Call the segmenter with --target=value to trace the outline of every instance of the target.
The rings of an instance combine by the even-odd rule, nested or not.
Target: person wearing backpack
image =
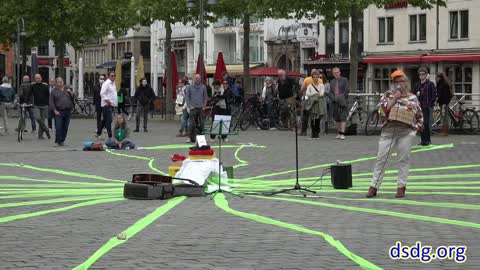
[[[2,80],[2,84],[0,86],[0,116],[1,116],[3,120],[3,125],[4,133],[8,135],[8,127],[7,122],[8,124],[7,106],[13,102],[15,98],[15,92],[10,83],[9,78],[5,76]]]

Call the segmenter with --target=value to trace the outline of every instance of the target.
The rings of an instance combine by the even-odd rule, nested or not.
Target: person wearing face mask
[[[96,115],[97,128],[95,134],[95,135],[98,139],[102,133],[103,128],[102,125],[102,113],[101,98],[100,94],[102,85],[105,81],[105,75],[102,74],[99,79],[99,83],[95,85],[94,94],[93,100],[94,100]]]
[[[385,115],[386,123],[383,125],[379,143],[377,158],[373,173],[373,178],[368,192],[366,197],[371,198],[377,196],[377,191],[382,183],[385,171],[385,166],[393,149],[397,152],[398,163],[398,169],[397,192],[395,196],[397,198],[405,197],[408,174],[410,166],[410,156],[411,148],[417,132],[422,130],[424,117],[420,103],[416,95],[410,93],[410,89],[408,79],[402,70],[397,70],[390,75],[395,89],[387,91],[381,99],[378,106]]]
[[[144,128],[144,132],[148,132],[147,126],[148,120],[148,114],[150,107],[150,105],[155,97],[155,94],[152,88],[148,84],[146,79],[143,78],[140,80],[141,84],[136,90],[134,98],[138,102],[136,112],[136,128],[133,132],[139,132],[140,122],[140,115],[143,115],[144,122],[143,126]]]

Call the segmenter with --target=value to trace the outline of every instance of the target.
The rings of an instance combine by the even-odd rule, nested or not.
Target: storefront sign
[[[392,9],[407,8],[408,6],[408,1],[401,1],[393,4],[385,5],[385,7],[384,8],[388,10],[388,9]]]
[[[66,67],[70,66],[70,62],[69,58],[64,58],[64,67]],[[60,64],[60,58],[57,58],[56,61],[57,66],[61,65]]]
[[[331,55],[321,54],[315,53],[310,59],[313,61],[323,61],[327,62],[344,61],[350,59],[342,54],[329,54]]]

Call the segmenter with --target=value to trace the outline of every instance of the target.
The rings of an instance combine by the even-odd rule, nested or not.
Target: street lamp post
[[[205,75],[204,72],[204,19],[204,0],[200,0],[200,19],[199,17],[200,23],[199,27],[200,29],[200,37],[199,52],[200,64],[199,62],[200,68],[200,77],[202,81]],[[195,0],[188,0],[187,3],[187,8],[191,9],[195,7]],[[213,6],[217,4],[217,0],[208,0],[207,5]]]
[[[25,29],[25,23],[23,18],[19,17],[16,21],[17,31],[17,36],[16,34],[17,39],[16,48],[16,74],[17,78],[16,83],[17,91],[19,90],[20,86],[21,75],[20,72],[20,45],[21,39],[20,40],[21,35],[22,37],[26,36]],[[21,29],[20,26],[20,21],[21,23]]]

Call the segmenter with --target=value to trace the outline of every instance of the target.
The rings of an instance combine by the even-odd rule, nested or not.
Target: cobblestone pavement
[[[304,197],[294,192],[289,195],[235,197],[227,194],[228,207],[220,194],[215,198],[187,198],[162,215],[157,213],[159,208],[171,207],[175,201],[139,201],[122,199],[123,181],[128,180],[133,173],[167,172],[172,153],[186,154],[188,146],[183,138],[175,137],[179,125],[175,122],[152,120],[148,133],[134,133],[132,138],[139,147],[163,146],[163,149],[143,149],[112,153],[80,151],[83,141],[93,140],[94,120],[73,119],[67,140],[68,148],[53,148],[53,140],[38,141],[32,133],[20,144],[14,135],[0,136],[0,269],[71,269],[90,261],[77,269],[125,269],[358,269],[362,268],[407,269],[480,269],[480,165],[478,158],[480,151],[480,137],[455,135],[447,137],[433,137],[434,148],[414,148],[411,173],[406,199],[394,199],[395,172],[388,173],[377,199],[366,200],[364,196],[368,188],[377,147],[377,137],[353,136],[344,141],[334,140],[332,134],[313,140],[299,137],[300,178],[303,187],[314,184],[328,164],[341,160],[352,164],[354,179],[353,188],[346,190],[332,190],[329,175],[311,187],[319,193]],[[294,132],[263,131],[252,129],[231,137],[222,152],[224,166],[235,166],[236,191],[254,192],[293,187],[295,163]],[[417,259],[391,260],[388,251],[398,240],[405,246],[414,246],[418,240],[424,246],[467,246],[466,261],[460,264],[451,259],[436,259],[427,264]],[[133,228],[141,228],[135,233],[127,234],[127,240],[108,240]],[[394,156],[387,166],[387,170],[395,170]],[[153,215],[150,225],[144,224],[144,217]],[[461,259],[461,250],[457,249],[457,259]]]

